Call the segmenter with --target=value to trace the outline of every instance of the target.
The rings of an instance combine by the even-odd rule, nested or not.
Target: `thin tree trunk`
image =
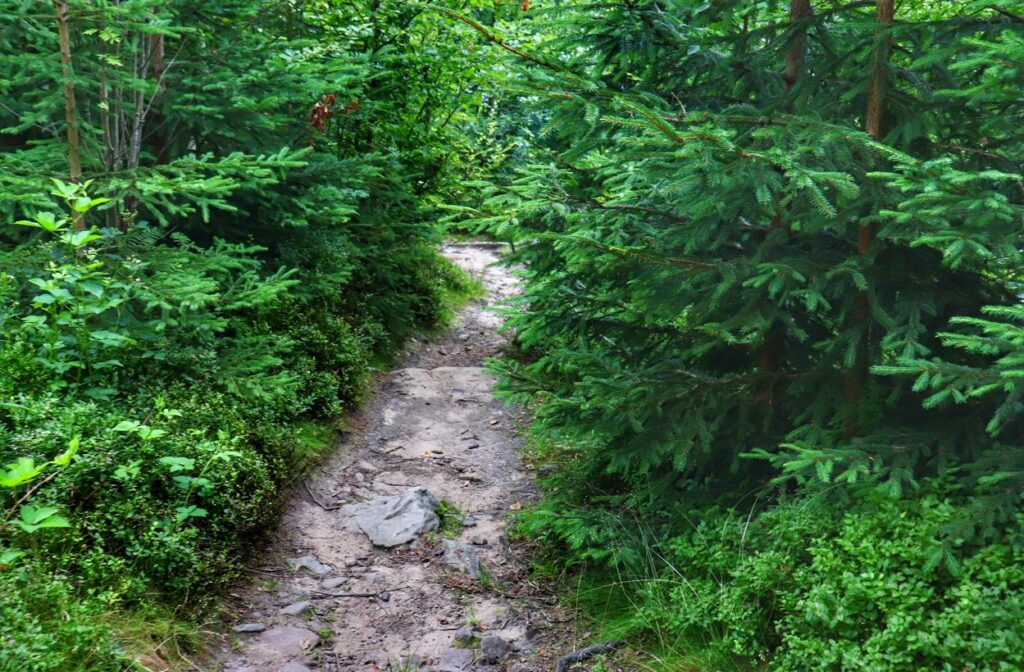
[[[783,78],[787,90],[791,90],[805,70],[807,29],[806,22],[812,13],[811,0],[792,0],[790,7],[790,20],[792,31],[792,37],[783,72]],[[785,325],[777,322],[769,326],[764,338],[758,364],[761,372],[767,374],[775,374],[780,370],[783,357],[786,330]],[[784,230],[788,228],[780,204],[779,211],[771,218],[770,231]],[[764,392],[765,405],[772,405],[771,387]]]
[[[894,0],[877,0],[876,21],[876,36],[878,40],[872,59],[872,77],[869,90],[865,129],[873,139],[880,141],[885,137],[887,116],[886,109],[889,61],[892,48],[892,38],[889,31],[894,22]],[[877,222],[871,222],[859,230],[858,251],[862,256],[869,252],[874,242],[879,226]]]
[[[872,56],[872,69],[865,124],[866,131],[874,139],[880,141],[885,138],[887,123],[888,72],[892,48],[891,28],[894,22],[894,0],[876,0],[876,46]],[[860,430],[857,414],[863,400],[863,388],[867,381],[870,364],[870,348],[872,342],[869,323],[870,305],[868,293],[858,289],[853,296],[854,305],[850,321],[851,327],[860,330],[860,340],[855,364],[852,370],[844,371],[844,388],[849,407],[850,414],[847,420],[845,432],[848,437],[856,435]],[[858,255],[867,256],[873,249],[879,227],[878,221],[873,221],[860,228],[858,235]]]
[[[67,2],[63,0],[55,0],[64,85],[64,97],[70,180],[75,183],[80,183],[82,179],[82,169],[80,155],[80,142],[78,133],[75,97],[75,88],[73,77]],[[73,227],[76,232],[84,229],[84,219],[76,212],[73,216]]]
[[[783,76],[787,89],[791,89],[805,70],[807,27],[805,23],[812,13],[811,0],[792,0],[790,7],[790,22],[793,29],[793,36],[787,58]]]
[[[142,138],[145,113],[145,92],[140,88],[133,93],[133,114],[128,152],[127,169],[133,169],[138,167],[142,148]],[[139,52],[136,52],[134,59],[134,71],[140,80],[144,80],[147,72],[150,55],[151,44],[144,34],[139,34]]]
[[[150,38],[151,60],[151,72],[156,84],[157,90],[153,97],[162,96],[166,91],[166,84],[163,79],[166,70],[165,55],[165,35],[154,35]],[[160,114],[153,111],[150,115],[151,126],[157,129],[153,139],[155,159],[156,164],[166,163],[168,159],[168,136],[166,132],[161,133],[160,129],[163,125],[164,120]]]

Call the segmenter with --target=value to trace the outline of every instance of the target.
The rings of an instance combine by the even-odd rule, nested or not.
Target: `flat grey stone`
[[[291,626],[277,626],[263,632],[254,639],[248,652],[250,661],[263,663],[272,662],[287,662],[291,659],[302,657],[305,653],[319,642],[319,636],[306,628]]]
[[[450,648],[442,652],[440,660],[436,668],[437,672],[467,672],[472,667],[474,656],[473,651],[469,649]]]
[[[474,547],[460,542],[444,539],[442,543],[443,554],[442,561],[445,565],[459,572],[476,579],[480,577],[481,567],[478,552]]]
[[[481,661],[485,663],[492,664],[498,663],[508,655],[511,649],[510,644],[501,637],[494,635],[487,635],[482,638],[480,642],[480,653]]]
[[[280,672],[311,672],[310,668],[300,663],[294,662],[289,662],[280,668]]]
[[[282,614],[292,616],[298,616],[303,614],[309,610],[312,605],[310,601],[299,601],[294,603],[293,603],[286,606],[280,610]]]
[[[333,590],[341,586],[342,586],[350,580],[348,577],[332,577],[323,581],[321,585],[324,590]]]
[[[258,633],[266,630],[267,626],[261,623],[244,623],[235,626],[231,629],[235,632],[245,634]]]
[[[332,566],[322,563],[314,555],[307,555],[291,560],[289,563],[296,572],[301,569],[305,569],[315,576],[324,576],[332,571]]]
[[[440,500],[425,488],[417,487],[401,495],[377,497],[365,503],[344,506],[341,513],[353,516],[357,525],[370,539],[374,545],[387,548],[401,545],[413,540],[421,535],[438,529],[440,521],[435,511],[440,505]]]

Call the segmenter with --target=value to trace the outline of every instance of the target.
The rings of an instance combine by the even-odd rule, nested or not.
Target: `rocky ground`
[[[498,250],[494,245],[468,243],[448,246],[444,253],[484,283],[488,295],[464,308],[449,333],[414,344],[402,367],[387,373],[333,457],[297,489],[271,545],[251,569],[253,580],[232,593],[234,607],[217,668],[226,672],[280,672],[374,670],[455,672],[553,669],[555,658],[566,652],[566,618],[559,611],[554,597],[529,581],[520,547],[505,536],[508,517],[535,494],[533,481],[518,457],[520,422],[516,411],[491,397],[493,378],[481,368],[486,358],[498,354],[507,342],[498,332],[500,318],[492,308],[517,289],[509,270],[496,265]]]

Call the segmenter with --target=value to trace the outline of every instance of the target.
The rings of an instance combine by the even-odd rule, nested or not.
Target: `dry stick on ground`
[[[316,504],[326,511],[333,511],[341,508],[344,504],[329,505],[324,504],[309,486],[308,482],[304,481],[302,482],[307,492]]]
[[[380,598],[383,594],[399,591],[405,587],[386,589],[380,591],[369,593],[332,593],[315,591],[310,594],[310,599],[348,598]],[[382,600],[387,602],[390,598]]]
[[[610,652],[623,646],[625,642],[621,640],[615,640],[591,646],[571,653],[561,658],[556,665],[555,672],[566,672],[574,665],[584,661],[594,656]]]

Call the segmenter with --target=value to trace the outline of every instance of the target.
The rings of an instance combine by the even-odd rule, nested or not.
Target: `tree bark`
[[[792,89],[805,70],[807,29],[806,22],[812,14],[811,0],[791,0],[789,17],[792,31],[790,46],[786,59],[783,76],[787,91]],[[786,331],[785,325],[775,322],[766,330],[758,363],[760,371],[765,374],[775,374],[781,369]],[[781,205],[779,211],[773,216],[768,231],[786,230],[788,226],[784,219]],[[765,406],[772,406],[771,382],[763,394]]]
[[[883,140],[887,130],[887,104],[889,69],[892,47],[891,28],[894,22],[894,0],[876,0],[876,44],[872,58],[865,127],[868,134],[877,141]],[[853,369],[844,372],[844,390],[850,414],[846,422],[845,433],[849,439],[860,431],[857,415],[863,399],[863,388],[868,378],[870,363],[871,332],[869,323],[870,305],[868,293],[863,290],[855,290],[853,298],[853,308],[849,322],[852,328],[860,331],[860,341]],[[873,221],[859,228],[857,251],[860,256],[867,256],[873,249],[879,228],[878,221]]]
[[[892,39],[890,31],[894,21],[894,0],[877,0],[876,9],[876,37],[878,41],[872,57],[872,76],[868,94],[868,102],[865,129],[873,139],[880,141],[884,138],[886,131],[886,105],[888,89],[888,75],[889,63],[892,47]],[[872,222],[860,229],[858,243],[858,251],[862,256],[869,252],[875,239],[878,228],[878,222]]]
[[[790,21],[793,32],[792,39],[786,61],[783,78],[786,84],[787,89],[791,89],[805,70],[807,26],[803,23],[812,15],[811,0],[792,0],[790,6]]]
[[[78,133],[75,94],[72,66],[72,59],[69,30],[68,9],[66,0],[55,0],[59,43],[60,47],[64,85],[64,97],[70,180],[75,183],[80,183],[82,179],[82,169],[80,155],[80,142]],[[73,227],[76,232],[84,229],[84,219],[76,212],[73,216]]]
[[[151,61],[151,72],[157,88],[154,98],[161,96],[166,92],[166,84],[164,80],[164,75],[166,71],[165,54],[165,35],[152,35],[150,39]],[[168,133],[159,131],[165,121],[159,113],[154,110],[151,114],[151,125],[157,129],[156,133],[153,139],[155,159],[156,164],[166,163],[169,159],[168,142]]]

